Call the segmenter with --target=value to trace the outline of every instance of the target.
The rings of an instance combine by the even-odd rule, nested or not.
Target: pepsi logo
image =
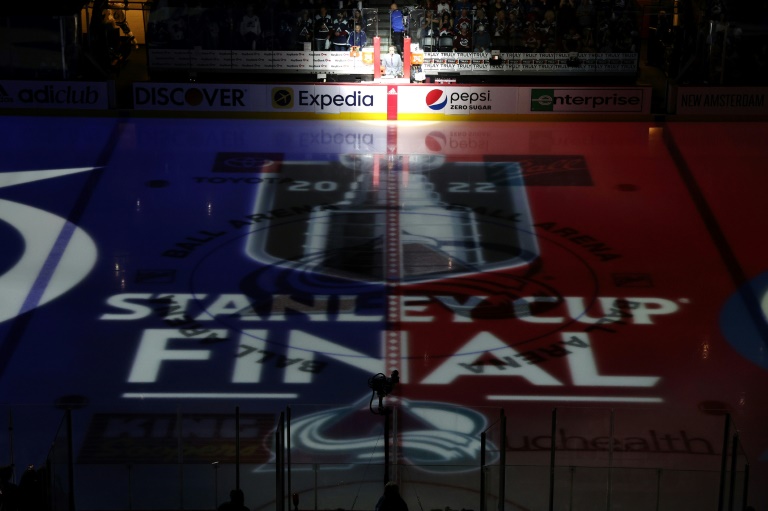
[[[444,132],[434,131],[428,134],[425,139],[425,144],[428,150],[434,152],[441,153],[448,144],[448,140]]]
[[[426,103],[429,108],[436,111],[441,110],[446,106],[448,99],[447,95],[443,90],[439,89],[433,89],[427,93],[426,99]]]

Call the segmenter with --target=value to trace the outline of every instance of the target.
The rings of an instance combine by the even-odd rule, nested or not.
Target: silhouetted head
[[[239,504],[244,504],[244,492],[240,489],[235,489],[230,491],[230,499],[232,503]]]
[[[398,496],[399,494],[399,487],[397,483],[393,482],[389,482],[385,484],[384,493],[385,497],[389,497]]]
[[[0,468],[0,482],[9,482],[13,474],[13,465],[9,465],[1,467]]]

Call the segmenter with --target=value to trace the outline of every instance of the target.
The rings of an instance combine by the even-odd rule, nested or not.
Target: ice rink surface
[[[292,451],[303,507],[372,509],[380,485],[383,441],[368,378],[397,370],[401,379],[384,403],[396,410],[394,455],[410,509],[478,509],[479,434],[506,416],[506,509],[546,509],[551,445],[556,449],[558,509],[652,509],[717,509],[726,419],[730,434],[738,433],[734,480],[741,489],[744,467],[750,465],[749,504],[768,510],[768,420],[768,280],[766,123],[653,123],[635,122],[409,123],[170,118],[89,118],[0,116],[0,398],[14,433],[0,443],[17,467],[43,464],[65,408],[73,408],[75,465],[79,480],[124,480],[126,466],[141,466],[155,478],[178,478],[179,444],[184,444],[185,490],[145,486],[130,502],[158,507],[186,499],[185,509],[206,509],[228,492],[228,482],[213,490],[211,462],[232,463],[232,410],[238,405],[250,420],[244,445],[249,477],[267,477],[274,454],[270,439],[276,416],[289,405],[293,415]],[[122,510],[128,498],[101,481],[102,491],[78,492],[79,509],[101,509],[105,498]],[[274,508],[274,487],[250,493],[252,508]],[[344,481],[325,471],[321,483],[299,469],[319,464],[334,466]]]

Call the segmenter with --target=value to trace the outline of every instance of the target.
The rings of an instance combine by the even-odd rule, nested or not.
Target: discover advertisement
[[[133,90],[134,108],[138,110],[187,110],[233,112],[249,112],[263,110],[262,86],[252,85],[202,84],[162,83],[135,83]]]

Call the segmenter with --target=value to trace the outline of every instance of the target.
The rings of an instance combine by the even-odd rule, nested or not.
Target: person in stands
[[[471,52],[473,47],[472,42],[472,36],[469,32],[468,27],[462,27],[459,32],[454,38],[453,51],[458,52]]]
[[[331,39],[332,45],[332,50],[337,51],[346,51],[349,49],[348,40],[351,29],[348,24],[348,20],[344,16],[344,12],[340,10],[337,13],[337,19],[334,21]]]
[[[255,14],[253,5],[249,4],[246,8],[246,11],[241,20],[240,27],[240,34],[245,44],[245,48],[248,50],[256,50],[262,34],[259,16]]]
[[[356,23],[354,27],[354,31],[349,34],[348,40],[348,44],[350,48],[356,51],[361,49],[365,46],[367,42],[367,38],[366,34],[362,29],[360,23]]]
[[[481,24],[478,24],[477,29],[473,36],[473,52],[484,52],[489,53],[491,49],[491,37],[489,33],[485,28],[485,25]]]
[[[320,51],[328,50],[330,47],[330,30],[333,25],[331,17],[325,6],[321,6],[319,14],[316,14],[313,32],[315,41],[315,50]]]
[[[403,50],[405,26],[406,22],[403,13],[399,9],[396,3],[392,3],[390,7],[390,16],[392,36],[392,42],[396,48],[398,53],[402,54]]]

